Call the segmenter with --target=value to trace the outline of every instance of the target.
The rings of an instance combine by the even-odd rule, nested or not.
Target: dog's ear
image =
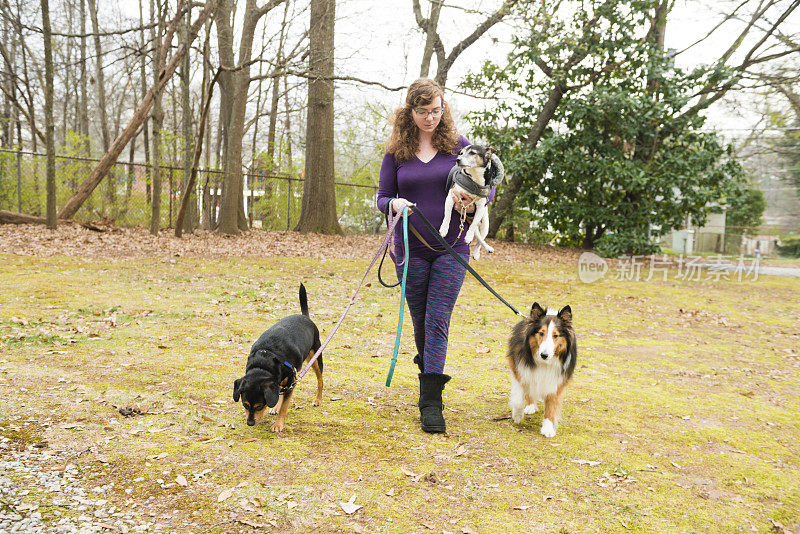
[[[493,147],[489,147],[485,149],[484,159],[490,162],[492,157],[492,156],[496,151]]]
[[[531,308],[530,317],[531,321],[537,321],[547,313],[538,303],[539,302],[534,302]]]
[[[557,317],[562,321],[568,324],[572,323],[572,313],[571,308],[568,304],[558,312]]]
[[[240,398],[240,385],[243,379],[241,378],[236,380],[235,379],[233,390],[233,401],[238,402]]]

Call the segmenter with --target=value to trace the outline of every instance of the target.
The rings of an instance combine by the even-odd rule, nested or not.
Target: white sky
[[[424,36],[416,26],[411,0],[337,0],[336,55],[336,73],[381,82],[391,87],[407,85],[418,77]],[[728,11],[741,0],[678,0],[668,19],[666,34],[666,47],[681,50],[704,35],[722,19],[721,12]],[[508,51],[509,27],[501,21],[459,57],[450,71],[448,82],[453,86],[471,69],[475,59],[493,58],[502,64]],[[337,83],[337,111],[351,109],[366,102],[379,103],[392,108],[402,103],[404,91],[390,92],[380,88],[347,83]],[[678,58],[678,64],[685,67],[713,61],[721,55],[738,33],[741,23],[730,22],[708,40]],[[750,109],[731,110],[731,105],[716,105],[707,113],[709,126],[733,133],[746,130],[757,122],[759,116]],[[446,8],[439,24],[446,51],[472,31],[483,18]],[[455,94],[449,94],[448,101],[458,117],[483,106],[486,102]],[[446,0],[446,5],[465,5],[488,12],[498,7],[502,0],[484,0],[469,2]],[[138,20],[138,3],[121,0],[117,8],[127,16]],[[272,28],[279,20],[283,9],[277,8],[270,15],[269,23]],[[800,13],[787,21],[791,27],[800,31]],[[428,10],[429,0],[421,0],[424,12]],[[755,108],[757,104],[751,100],[748,107]],[[259,0],[259,6],[267,0]]]
[[[418,76],[424,37],[421,31],[417,30],[410,0],[339,0],[337,7],[337,72],[370,80],[378,80],[390,86],[407,85]],[[678,0],[668,20],[666,32],[666,47],[682,50],[710,31],[722,18],[720,12],[735,4],[729,0]],[[508,50],[508,27],[501,22],[459,57],[449,74],[448,81],[452,86],[471,68],[472,58],[496,57],[501,64]],[[709,39],[679,57],[677,61],[680,66],[687,67],[716,60],[730,45],[742,24],[734,21],[727,23]],[[730,106],[718,105],[710,109],[708,125],[728,131],[743,130],[753,125],[759,117],[745,108],[731,114]],[[375,99],[392,106],[401,104],[403,92],[389,93],[381,89],[363,87],[357,88],[349,84],[338,84],[338,96],[348,101]],[[442,18],[440,23],[445,49],[448,53],[454,44],[471,32],[479,20],[463,14],[457,20]],[[460,95],[449,95],[448,99],[459,115],[483,104],[479,101]],[[473,7],[480,6],[488,10],[499,6],[501,1],[474,2]],[[798,16],[792,21],[795,27],[800,27]],[[423,0],[423,13],[429,3]],[[492,37],[499,41],[493,45]]]

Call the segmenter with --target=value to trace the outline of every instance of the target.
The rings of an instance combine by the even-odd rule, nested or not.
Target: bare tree
[[[431,8],[427,19],[423,15],[420,0],[412,0],[413,11],[418,25],[426,35],[426,40],[420,72],[420,77],[428,77],[431,59],[435,52],[437,60],[437,69],[434,80],[441,85],[445,87],[449,71],[456,60],[464,51],[495,25],[505,17],[519,0],[505,0],[500,8],[485,19],[466,37],[453,47],[449,54],[445,51],[444,46],[438,31],[439,19],[444,0],[430,0]]]
[[[221,67],[224,71],[220,77],[221,101],[221,117],[224,127],[224,155],[223,160],[225,179],[218,230],[226,234],[234,234],[247,229],[243,195],[242,148],[248,91],[251,82],[250,71],[254,35],[258,21],[271,10],[287,0],[271,0],[261,7],[257,5],[255,0],[247,0],[243,16],[238,49],[238,62],[234,57],[234,35],[232,26],[235,4],[233,0],[219,0],[215,20]]]
[[[46,181],[47,199],[46,220],[47,228],[53,230],[57,228],[56,205],[55,152],[53,105],[53,94],[54,90],[52,48],[52,37],[51,32],[49,0],[41,0],[42,20],[44,46],[46,87],[45,92],[45,110],[47,157],[47,177]]]
[[[60,218],[68,219],[72,218],[91,193],[106,175],[124,148],[136,133],[148,114],[153,104],[155,87],[151,87],[139,104],[127,126],[120,133],[86,179],[58,213]],[[175,51],[169,61],[159,74],[157,86],[161,91],[176,69],[186,51],[186,47],[182,42]],[[199,16],[192,25],[189,42],[193,41],[205,21],[209,17],[214,6],[214,0],[208,0]],[[166,58],[181,12],[179,11],[167,29],[166,34],[161,45],[161,55]]]
[[[192,111],[190,95],[190,69],[191,65],[190,48],[184,57],[180,72],[181,90],[182,123],[183,149],[183,177],[182,188],[184,196],[188,195],[186,213],[182,221],[183,231],[191,232],[197,225],[197,211],[196,196],[193,189],[189,187],[194,161],[194,140],[192,132]],[[181,27],[181,41],[189,48],[189,28],[191,24],[191,3],[186,10],[185,22]],[[202,142],[201,138],[198,142]]]
[[[333,107],[334,89],[333,73],[334,65],[334,46],[335,0],[311,0],[310,7],[309,77],[308,84],[308,112],[306,134],[306,156],[304,190],[301,215],[295,230],[303,232],[314,232],[326,234],[341,234],[342,231],[337,221],[334,177],[334,111]]]
[[[159,82],[159,76],[164,60],[161,49],[157,46],[154,52],[153,71],[153,107],[151,115],[152,135],[151,139],[152,145],[152,169],[151,173],[152,179],[152,197],[151,210],[150,233],[158,236],[161,222],[161,191],[162,187],[161,168],[161,131],[164,115],[162,107],[162,88]],[[153,25],[151,39],[153,43],[161,42],[163,29],[163,8],[160,0],[151,0],[150,6],[151,16],[151,23],[157,20],[158,24]],[[180,12],[181,1],[179,0],[178,11]]]

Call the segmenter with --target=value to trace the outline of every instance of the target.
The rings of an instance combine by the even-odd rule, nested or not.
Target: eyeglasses
[[[414,112],[419,116],[426,118],[430,115],[435,118],[440,117],[443,112],[443,108],[439,107],[441,108],[436,108],[431,110],[427,110],[419,108],[414,108]]]

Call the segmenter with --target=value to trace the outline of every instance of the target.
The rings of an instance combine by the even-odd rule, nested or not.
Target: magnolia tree
[[[513,224],[513,207],[529,207],[540,227],[547,227],[560,234],[560,243],[595,248],[610,255],[653,252],[653,238],[687,223],[703,224],[709,212],[731,205],[749,190],[741,167],[716,135],[703,130],[705,118],[700,114],[711,100],[706,97],[732,85],[741,71],[721,63],[687,70],[676,67],[669,53],[663,50],[663,34],[668,4],[659,0],[626,2],[610,0],[595,8],[579,7],[578,14],[559,18],[559,12],[538,12],[529,32],[517,35],[507,66],[486,63],[479,74],[468,76],[463,84],[467,89],[503,96],[494,108],[470,116],[475,135],[498,149],[511,179],[500,192],[491,232],[496,232],[501,224]]]

